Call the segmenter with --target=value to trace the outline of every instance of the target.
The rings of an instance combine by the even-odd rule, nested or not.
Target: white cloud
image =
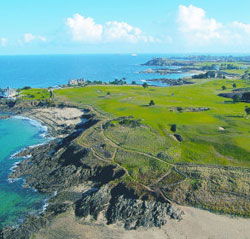
[[[3,47],[7,46],[8,40],[5,38],[0,38],[0,46]]]
[[[152,42],[156,40],[153,37],[149,36],[145,36],[140,28],[134,27],[125,22],[112,21],[105,23],[104,30],[104,37],[103,35],[104,40],[108,42],[117,41],[123,41],[132,43],[136,43],[140,41],[147,42]]]
[[[210,44],[214,44],[217,46],[233,46],[231,47],[250,46],[250,24],[243,23],[239,21],[235,21],[228,24],[223,24],[213,18],[209,18],[206,14],[205,10],[192,5],[187,6],[179,5],[178,19],[179,29],[180,32],[190,45],[201,46]]]
[[[99,24],[96,24],[93,19],[89,17],[85,18],[86,17],[79,15],[81,14],[76,14],[71,18],[67,18],[66,23],[67,26],[69,27],[72,34],[72,37],[74,41],[90,42],[95,41],[100,41],[102,37],[103,31],[103,26]]]
[[[233,28],[243,31],[245,33],[250,34],[250,24],[246,24],[238,21],[234,21],[231,25]]]
[[[117,42],[115,41],[124,42],[134,43],[141,42],[153,42],[157,40],[150,36],[144,35],[141,29],[133,26],[125,22],[111,21],[107,22],[104,24],[99,24],[95,23],[94,19],[89,17],[85,17],[79,14],[75,14],[73,17],[67,18],[66,23],[70,30],[73,40],[75,41],[87,43],[103,42],[107,43],[108,42]]]
[[[180,5],[179,8],[178,21],[179,25],[179,29],[189,40],[194,41],[198,41],[203,40],[208,41],[212,39],[219,39],[222,37],[221,32],[220,32],[223,26],[222,24],[218,22],[213,18],[208,18],[204,9],[196,7],[192,5],[186,6]]]
[[[35,41],[40,41],[45,42],[47,41],[46,37],[37,35],[37,36],[30,33],[25,33],[23,36],[23,40],[25,43],[29,43]]]

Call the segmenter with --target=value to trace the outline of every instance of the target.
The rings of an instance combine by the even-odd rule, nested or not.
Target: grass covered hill
[[[194,81],[196,84],[171,87],[156,87],[128,86],[96,85],[58,89],[49,94],[40,89],[21,90],[21,99],[26,100],[41,100],[41,97],[52,105],[72,105],[84,109],[88,108],[100,120],[97,124],[84,131],[76,140],[77,144],[90,150],[94,163],[106,163],[114,165],[125,174],[120,179],[132,187],[143,196],[146,191],[162,195],[167,200],[184,205],[190,205],[220,212],[245,216],[250,216],[250,146],[250,120],[245,111],[246,102],[236,102],[232,99],[218,96],[218,94],[230,92],[235,88],[235,83],[238,88],[248,88],[250,84],[248,80],[211,79]]]
[[[129,136],[126,142],[131,147],[137,147],[141,149],[148,149],[148,152],[156,154],[161,149],[171,156],[171,162],[185,162],[201,164],[231,165],[234,166],[250,166],[250,121],[246,116],[244,110],[246,103],[233,103],[233,101],[218,96],[219,93],[230,91],[233,89],[232,84],[236,83],[238,87],[243,88],[249,86],[248,81],[234,80],[205,80],[197,84],[174,87],[149,87],[145,89],[139,86],[90,86],[82,88],[71,88],[56,90],[54,95],[61,100],[70,102],[80,106],[90,105],[113,118],[124,116],[132,116],[136,119],[140,119],[142,123],[150,128],[150,130],[139,130],[133,133],[139,136],[137,143],[128,141],[133,139],[132,135]],[[165,144],[157,142],[159,140],[152,140],[152,132],[161,137]],[[179,142],[173,135],[176,134],[180,135],[183,141]],[[119,131],[112,136],[120,140]],[[155,105],[149,106],[150,100],[154,101]],[[176,131],[171,130],[172,125],[176,125]],[[222,90],[223,84],[228,89]],[[152,151],[152,147],[158,149]]]

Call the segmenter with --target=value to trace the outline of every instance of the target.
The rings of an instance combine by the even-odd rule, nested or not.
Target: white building
[[[80,86],[85,84],[86,83],[84,79],[72,79],[74,80],[70,80],[68,83],[68,85],[73,86]]]
[[[12,98],[16,96],[16,90],[12,89],[10,89],[9,87],[5,89],[0,89],[0,98]]]

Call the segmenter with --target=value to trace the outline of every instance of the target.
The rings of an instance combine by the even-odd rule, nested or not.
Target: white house
[[[86,83],[84,79],[72,79],[74,80],[70,80],[68,83],[68,85],[73,86],[80,86],[85,84]]]
[[[10,89],[9,87],[5,89],[0,89],[0,98],[12,98],[16,96],[16,90],[12,89]]]

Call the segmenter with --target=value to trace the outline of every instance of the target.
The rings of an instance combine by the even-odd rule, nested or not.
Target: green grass
[[[249,82],[240,80],[213,80],[200,80],[194,85],[187,85],[175,87],[150,87],[146,89],[140,86],[90,86],[82,88],[72,88],[56,90],[55,93],[56,99],[66,101],[80,106],[91,105],[103,112],[110,115],[110,117],[132,116],[137,119],[142,119],[142,123],[149,127],[160,136],[165,137],[166,147],[175,147],[176,155],[174,155],[174,162],[186,162],[240,166],[250,167],[250,150],[249,146],[250,126],[250,120],[245,117],[244,112],[245,103],[234,103],[229,99],[219,97],[218,94],[224,92],[230,92],[232,89],[232,84],[236,83],[238,88],[249,87]],[[155,153],[162,150],[162,140],[156,139],[147,130],[138,133],[139,140],[133,137],[124,146],[136,149],[141,148],[141,151]],[[170,107],[207,107],[211,110],[203,112],[171,112]],[[170,130],[171,123],[177,125],[177,133],[183,136],[184,140],[182,143],[177,142],[170,136],[173,134]],[[111,136],[115,140],[123,142],[122,135],[113,132]],[[156,105],[152,107],[147,106],[150,100],[154,100]],[[222,91],[221,89],[222,84],[226,86],[228,90]],[[219,131],[219,127],[223,127],[225,131]],[[112,93],[107,96],[107,92]]]
[[[133,152],[129,152],[121,150],[118,150],[118,151],[115,158],[115,162],[121,165],[127,169],[129,174],[132,178],[134,180],[139,183],[141,183],[145,185],[149,185],[150,184],[155,183],[156,180],[171,169],[170,165],[159,160],[156,160]]]
[[[20,91],[19,96],[24,100],[45,100],[50,98],[50,94],[48,90],[46,89],[41,89],[31,88],[33,89],[22,90]]]
[[[168,136],[164,136],[159,134],[148,127],[138,127],[134,128],[121,126],[117,124],[111,128],[107,128],[104,132],[106,136],[124,148],[149,154],[156,157],[158,153],[162,152],[165,153],[171,157],[171,154],[174,152],[176,156],[177,147],[178,143]]]
[[[228,73],[235,74],[243,75],[247,69],[233,69],[231,70],[223,70],[223,71]]]

